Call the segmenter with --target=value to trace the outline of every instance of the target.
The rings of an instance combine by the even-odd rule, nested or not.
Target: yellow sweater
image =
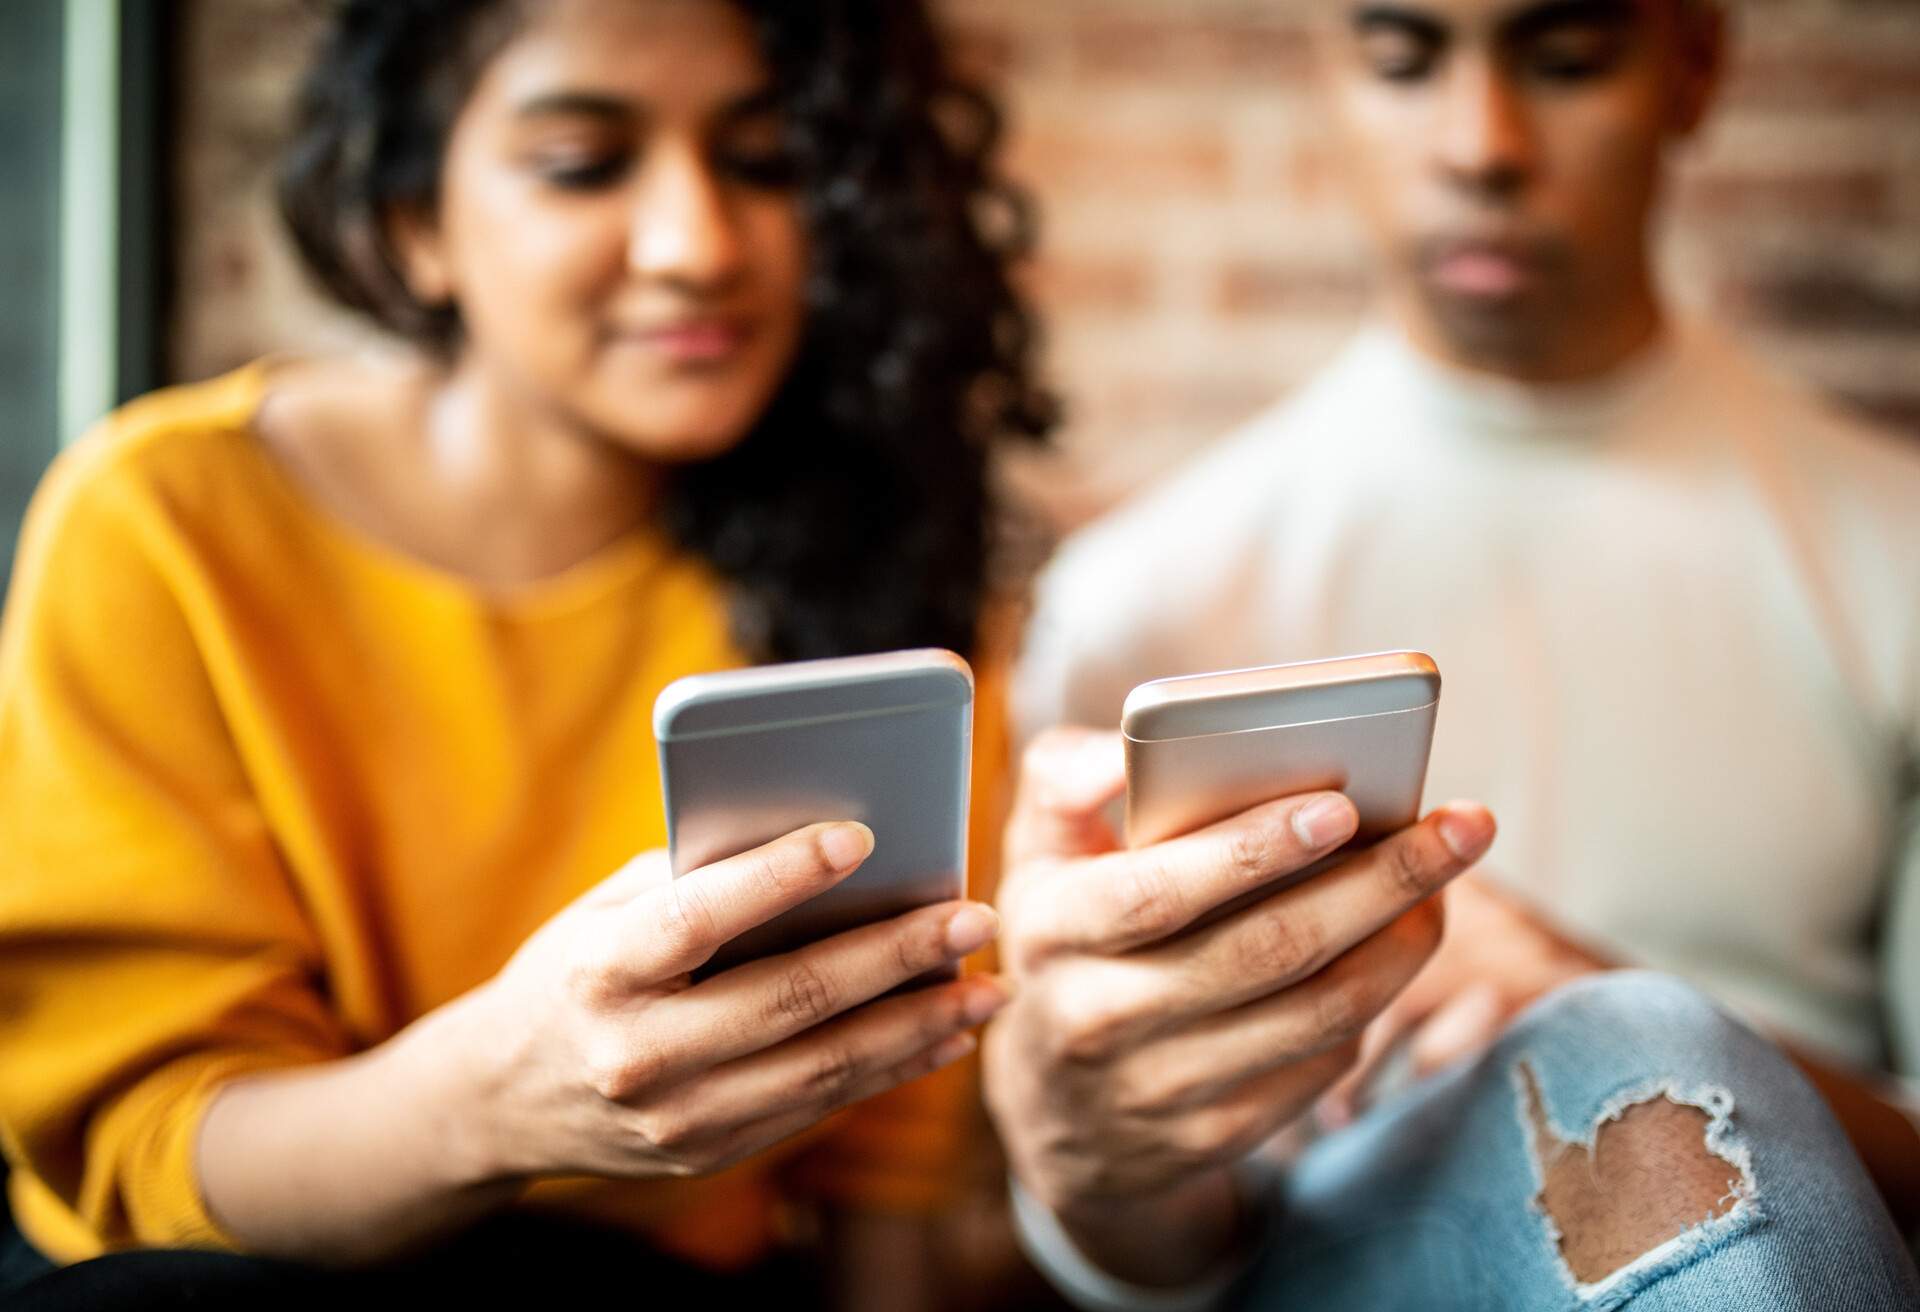
[[[190,1160],[198,1120],[218,1084],[243,1072],[328,1060],[368,1047],[490,976],[540,923],[639,851],[665,844],[650,708],[659,689],[683,674],[738,665],[715,578],[653,536],[635,535],[562,575],[501,601],[378,546],[309,505],[249,432],[267,377],[257,365],[207,384],[162,392],[127,407],[55,464],[30,510],[0,640],[0,1112],[14,1211],[31,1240],[60,1262],[130,1245],[235,1246],[206,1211]],[[935,1205],[961,1151],[972,1072],[960,1067],[847,1112],[806,1138],[711,1179],[667,1182],[545,1182],[525,1199],[633,1224],[665,1248],[717,1265],[746,1262],[766,1250],[783,1187],[890,1209]],[[982,670],[974,851],[991,852],[1004,747],[994,672]]]

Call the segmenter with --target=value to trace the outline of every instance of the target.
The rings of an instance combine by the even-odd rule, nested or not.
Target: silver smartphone
[[[1348,846],[1371,844],[1418,819],[1442,681],[1433,659],[1417,652],[1401,651],[1156,680],[1135,687],[1124,704],[1122,720],[1127,766],[1127,833],[1130,846],[1143,846],[1197,829],[1265,801],[1309,791],[1338,790],[1351,798],[1359,814],[1358,832]],[[1289,878],[1291,883],[1325,868],[1331,856]]]
[[[672,868],[675,878],[815,822],[856,819],[874,831],[875,849],[860,869],[833,888],[728,942],[700,972],[704,976],[921,906],[964,896],[974,687],[970,666],[952,652],[932,649],[767,666],[681,678],[660,693],[654,711]]]

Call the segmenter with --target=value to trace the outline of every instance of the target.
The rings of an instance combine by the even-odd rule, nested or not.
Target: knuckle
[[[834,997],[832,989],[820,971],[805,960],[794,963],[779,981],[772,1004],[773,1019],[806,1028],[817,1024],[834,1013]]]
[[[932,1005],[928,1005],[916,1019],[915,1030],[922,1043],[936,1043],[955,1033],[969,1028],[972,1024],[966,1013],[967,993],[963,987],[949,987],[934,995]]]
[[[637,1131],[650,1143],[660,1149],[677,1153],[690,1147],[699,1136],[693,1119],[681,1109],[669,1106],[648,1109],[639,1116],[636,1122]]]
[[[1226,845],[1226,857],[1230,870],[1239,881],[1251,885],[1258,884],[1276,873],[1276,847],[1273,823],[1237,826],[1231,833]]]
[[[1395,894],[1409,898],[1425,897],[1434,886],[1440,863],[1434,860],[1428,844],[1419,840],[1421,835],[1410,833],[1387,844],[1383,855],[1384,873]]]
[[[943,964],[947,959],[945,944],[945,921],[943,917],[927,916],[909,932],[897,935],[893,942],[897,973],[903,978],[912,978]]]
[[[601,951],[587,951],[568,961],[562,966],[559,984],[566,998],[595,1012],[606,1004],[615,990],[613,973]]]
[[[1292,909],[1275,908],[1256,912],[1235,933],[1234,966],[1238,978],[1263,980],[1293,978],[1305,972],[1318,961],[1324,949],[1323,937],[1316,925]]]
[[[606,1038],[589,1045],[584,1062],[584,1078],[589,1088],[607,1101],[618,1102],[630,1099],[648,1087],[651,1081],[653,1063],[629,1044],[613,1038]]]
[[[1184,1157],[1195,1162],[1208,1162],[1221,1152],[1229,1137],[1227,1116],[1219,1110],[1207,1109],[1183,1118],[1172,1134],[1173,1147]]]
[[[862,1068],[857,1053],[844,1045],[833,1045],[817,1056],[803,1078],[802,1086],[805,1094],[814,1100],[831,1104],[838,1100],[857,1079]]]
[[[1188,1118],[1177,1142],[1181,1152],[1195,1162],[1209,1165],[1237,1158],[1264,1138],[1264,1118],[1256,1113],[1237,1108],[1212,1108]]]
[[[711,940],[716,920],[707,896],[697,885],[697,880],[682,878],[673,880],[667,885],[668,895],[663,901],[662,912],[656,932],[667,952],[676,959],[701,952]]]
[[[1203,1083],[1186,1071],[1173,1071],[1162,1068],[1115,1079],[1113,1097],[1116,1107],[1128,1114],[1139,1117],[1153,1117],[1191,1103],[1204,1092]]]
[[[1127,876],[1121,888],[1117,906],[1116,927],[1121,933],[1131,936],[1158,936],[1180,925],[1182,903],[1178,882],[1163,863],[1139,863]]]
[[[1104,998],[1088,996],[1080,998],[1064,998],[1055,1000],[1055,1037],[1060,1052],[1072,1061],[1083,1063],[1101,1063],[1111,1058],[1119,1050],[1127,1028],[1126,1017],[1120,1009]]]
[[[1311,1022],[1316,1036],[1323,1042],[1344,1041],[1362,1030],[1371,1019],[1374,1011],[1374,1000],[1363,984],[1345,980],[1334,980],[1316,991],[1312,1004]]]
[[[1019,973],[1030,973],[1039,969],[1056,954],[1059,946],[1053,934],[1046,928],[1049,916],[1049,892],[1041,889],[1030,889],[1011,894],[1003,894],[998,908],[1002,918],[998,942],[1002,960]]]

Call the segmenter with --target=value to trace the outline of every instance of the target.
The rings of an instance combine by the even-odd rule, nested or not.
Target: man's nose
[[[713,290],[724,286],[740,272],[745,249],[726,189],[701,151],[691,146],[663,145],[655,151],[642,177],[631,222],[628,260],[631,270],[645,279],[673,282],[693,290]]]
[[[1535,169],[1535,145],[1524,96],[1495,61],[1483,57],[1458,60],[1449,73],[1437,111],[1436,146],[1437,164],[1453,184],[1496,199],[1513,195],[1527,182]]]

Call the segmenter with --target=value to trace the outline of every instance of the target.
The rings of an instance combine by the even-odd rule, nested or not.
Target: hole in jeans
[[[1611,1101],[1597,1118],[1586,1141],[1569,1139],[1550,1123],[1534,1070],[1523,1061],[1514,1068],[1521,1113],[1534,1160],[1538,1190],[1533,1201],[1554,1234],[1562,1262],[1577,1286],[1590,1288],[1615,1282],[1641,1263],[1656,1260],[1713,1220],[1730,1214],[1755,1192],[1745,1153],[1719,1142],[1733,1107],[1730,1094],[1717,1088],[1687,1097],[1668,1084],[1634,1090]]]

